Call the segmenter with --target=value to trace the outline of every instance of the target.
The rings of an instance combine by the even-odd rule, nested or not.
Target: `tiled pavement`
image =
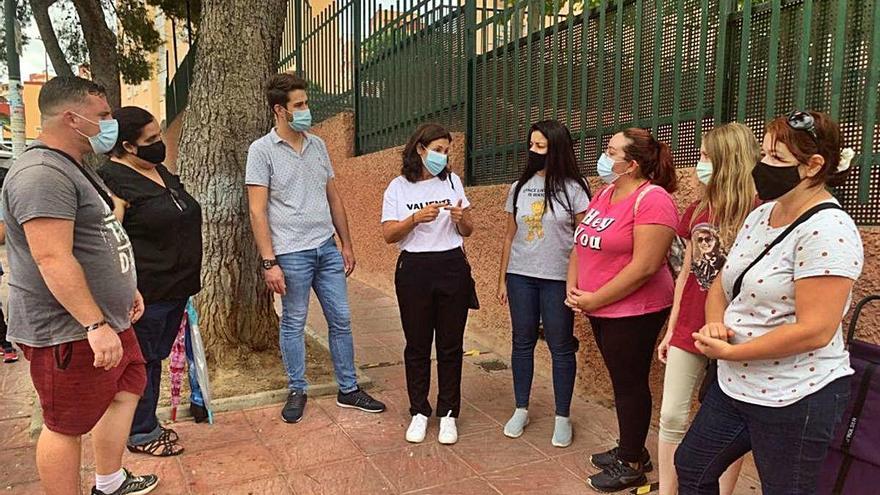
[[[511,440],[500,433],[513,405],[510,370],[487,372],[476,363],[496,356],[467,357],[463,375],[463,408],[459,423],[460,441],[452,448],[437,443],[437,419],[431,421],[428,439],[421,445],[409,445],[402,439],[409,420],[403,368],[399,363],[403,342],[395,300],[365,285],[353,281],[350,290],[359,364],[386,363],[366,371],[375,383],[374,394],[390,406],[385,414],[373,415],[338,408],[333,397],[311,399],[303,422],[291,426],[280,421],[278,405],[218,415],[213,427],[186,422],[174,425],[188,451],[178,458],[158,459],[126,454],[125,465],[137,472],[155,472],[163,479],[156,494],[292,494],[304,495],[439,494],[447,495],[520,494],[564,495],[592,493],[584,479],[596,471],[587,463],[585,454],[609,448],[615,440],[616,422],[611,410],[576,397],[571,410],[576,435],[572,446],[562,450],[549,445],[553,426],[552,392],[548,378],[536,376],[531,411],[532,422],[521,439]],[[31,406],[29,379],[24,362],[0,366],[0,491],[21,495],[41,493],[34,463],[34,448],[26,433]],[[84,440],[84,485],[91,485],[93,478],[89,439]],[[315,303],[309,321],[318,334],[327,331]],[[742,479],[736,494],[760,494],[753,479]],[[652,432],[649,443],[656,446],[656,432]]]

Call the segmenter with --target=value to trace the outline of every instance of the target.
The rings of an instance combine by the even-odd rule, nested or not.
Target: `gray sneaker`
[[[121,486],[114,492],[108,493],[99,490],[93,485],[90,495],[144,495],[153,491],[158,486],[159,478],[155,475],[133,476],[127,469],[123,469],[125,475],[125,479]]]

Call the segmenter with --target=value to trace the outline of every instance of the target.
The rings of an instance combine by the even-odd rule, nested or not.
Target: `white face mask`
[[[604,182],[608,184],[614,183],[622,175],[626,175],[630,172],[619,174],[613,171],[613,167],[616,162],[604,152],[597,161],[597,173]]]
[[[713,167],[712,162],[703,161],[699,161],[696,167],[696,174],[699,181],[704,185],[708,185],[713,173]]]

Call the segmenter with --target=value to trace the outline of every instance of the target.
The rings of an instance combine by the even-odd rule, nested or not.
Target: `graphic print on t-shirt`
[[[442,206],[451,206],[451,201],[447,198],[448,199],[426,201],[422,202],[414,203],[407,203],[406,207],[408,211],[415,211],[420,210],[428,206],[435,204]]]
[[[590,208],[584,217],[580,225],[577,226],[575,233],[575,242],[584,248],[588,247],[595,250],[601,250],[601,236],[590,235],[585,232],[587,228],[593,229],[596,233],[600,233],[608,228],[615,222],[615,218],[610,217],[600,218],[600,212],[594,208]]]
[[[544,213],[544,203],[543,199],[530,203],[531,214],[523,216],[523,221],[526,225],[528,229],[526,236],[526,241],[531,242],[545,238],[544,237],[543,223],[542,220]]]
[[[716,227],[708,223],[701,223],[694,226],[692,233],[693,251],[691,268],[702,291],[707,291],[726,262],[727,253],[722,244]]]
[[[113,213],[111,212],[104,217],[103,222],[104,231],[102,233],[105,242],[110,246],[114,246],[117,252],[120,265],[120,271],[123,275],[128,273],[134,268],[134,255],[132,245],[128,236],[124,228]],[[107,237],[107,232],[111,233],[115,240],[111,242]]]

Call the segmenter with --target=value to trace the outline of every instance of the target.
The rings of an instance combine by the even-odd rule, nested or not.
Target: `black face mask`
[[[164,141],[158,141],[149,145],[138,146],[136,154],[137,157],[153,164],[159,164],[163,163],[166,157],[166,147]]]
[[[535,170],[540,170],[544,169],[546,165],[547,155],[545,154],[540,154],[529,150],[528,159],[528,168]]]
[[[768,201],[774,200],[784,195],[796,187],[802,180],[798,171],[799,166],[792,166],[778,167],[769,165],[759,161],[752,171],[752,175],[758,195],[761,200]]]

